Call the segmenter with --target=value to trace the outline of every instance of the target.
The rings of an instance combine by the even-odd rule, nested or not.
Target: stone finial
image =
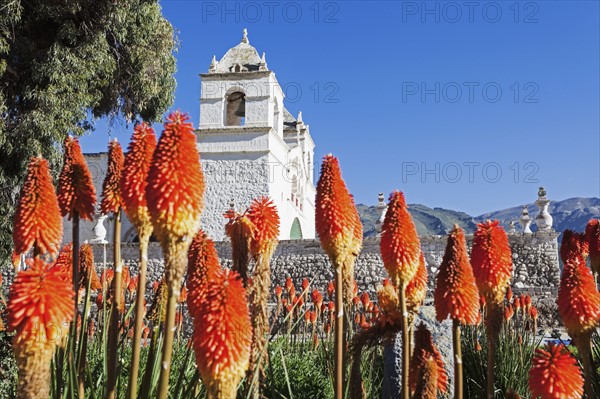
[[[107,215],[101,214],[98,217],[97,221],[92,230],[93,234],[93,238],[91,240],[92,243],[98,243],[105,244],[107,243],[106,239],[107,231],[104,225],[103,226],[104,221],[107,217]]]
[[[246,28],[244,28],[243,31],[242,43],[247,43],[249,44],[248,36],[248,32]]]
[[[268,70],[267,65],[266,59],[266,55],[264,51],[262,54],[261,61],[259,65],[259,70],[264,71]]]
[[[297,122],[298,124],[302,124],[303,122],[302,115],[302,111],[299,111],[297,118]]]
[[[546,197],[546,191],[543,187],[539,187],[538,198],[535,202],[539,209],[539,213],[536,217],[536,224],[538,228],[538,231],[552,231],[553,217],[549,214],[548,209],[550,202]]]
[[[530,218],[527,206],[525,206],[527,205],[523,206],[520,222],[523,227],[523,233],[526,234],[531,234],[532,232],[530,228],[532,221],[532,219]]]
[[[375,228],[378,236],[380,236],[382,229],[382,227],[385,216],[387,210],[387,206],[385,202],[385,197],[383,192],[378,193],[378,202],[376,208],[379,214],[379,216],[376,222],[375,223]]]
[[[509,227],[508,234],[510,234],[511,235],[516,233],[516,230],[515,223],[512,219],[509,223]]]
[[[215,72],[218,64],[217,60],[215,55],[213,55],[210,66],[209,67],[209,73]]]

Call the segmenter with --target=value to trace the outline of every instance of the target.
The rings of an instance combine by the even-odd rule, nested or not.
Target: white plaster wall
[[[222,240],[226,239],[224,228],[226,220],[223,215],[229,208],[230,199],[234,199],[236,210],[243,211],[249,206],[252,200],[269,194],[269,186],[268,181],[269,171],[268,156],[257,154],[223,154],[219,155],[209,154],[201,155],[201,159],[206,186],[205,197],[205,207],[201,218],[202,228],[215,240]]]
[[[274,115],[275,101],[279,101],[279,104],[283,104],[283,92],[273,73],[269,71],[265,72],[238,73],[234,74],[203,74],[201,84],[200,115],[199,129],[221,127],[225,125],[224,120],[226,97],[233,92],[240,91],[246,94],[246,115],[245,126],[268,126],[277,129],[274,123]]]

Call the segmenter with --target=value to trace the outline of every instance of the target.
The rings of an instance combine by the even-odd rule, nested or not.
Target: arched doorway
[[[290,239],[293,240],[299,240],[303,239],[301,225],[298,218],[295,218],[292,224],[292,226],[290,232]]]

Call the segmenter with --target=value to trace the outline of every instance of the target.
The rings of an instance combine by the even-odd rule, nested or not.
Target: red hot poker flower
[[[590,270],[581,256],[573,257],[565,262],[559,288],[557,300],[558,310],[564,325],[571,336],[576,336],[593,330],[598,324],[600,317],[600,294],[597,289],[594,278]]]
[[[92,247],[88,244],[84,244],[80,247],[79,254],[79,266],[80,280],[79,287],[87,289],[88,282],[91,290],[94,291],[102,289],[102,284],[97,274],[94,263],[94,259]]]
[[[407,207],[403,193],[395,191],[390,196],[388,206],[383,224],[380,243],[382,259],[385,267],[394,282],[398,287],[402,283],[404,288],[415,275],[419,267],[421,251],[419,238],[413,221]]]
[[[33,246],[36,254],[48,253],[52,255],[58,253],[58,246],[62,238],[62,220],[55,190],[47,161],[41,157],[31,158],[14,216],[13,232],[14,252],[19,255],[25,253]]]
[[[421,253],[419,266],[415,275],[406,287],[406,298],[408,310],[414,313],[417,313],[419,308],[426,296],[427,292],[428,274],[425,259],[423,253]]]
[[[120,187],[124,158],[123,152],[121,146],[116,140],[109,143],[108,160],[108,170],[103,184],[102,199],[100,207],[103,214],[107,214],[113,212],[118,212],[122,205],[122,199]]]
[[[414,350],[410,364],[409,384],[411,391],[415,391],[418,381],[422,378],[422,374],[426,367],[427,361],[431,356],[435,361],[438,369],[437,378],[437,389],[442,393],[446,392],[448,381],[448,377],[445,368],[442,356],[434,344],[432,336],[425,324],[421,322],[415,332]]]
[[[96,202],[96,194],[92,177],[82,153],[78,140],[69,136],[65,141],[64,146],[64,161],[63,166],[58,183],[58,199],[62,216],[67,216],[70,220],[76,212],[81,219],[92,221]]]
[[[164,125],[164,129],[154,153],[150,169],[148,173],[148,183],[146,187],[146,195],[148,208],[157,237],[164,242],[168,238],[179,239],[195,235],[199,228],[201,211],[203,206],[204,182],[196,140],[192,124],[187,121],[190,117],[177,111],[169,115]]]
[[[596,274],[600,273],[600,219],[591,219],[586,226],[585,232],[586,238],[589,248],[589,255],[592,269]]]
[[[570,259],[581,256],[586,260],[588,253],[588,243],[585,234],[572,231],[567,229],[563,233],[563,237],[560,249],[560,254],[561,260],[565,263]]]
[[[69,281],[72,285],[72,244],[68,243],[63,246],[60,251],[57,257],[52,266],[54,268],[61,273],[61,278],[66,281]]]
[[[140,123],[135,126],[124,162],[121,180],[121,191],[123,206],[124,210],[128,217],[138,229],[144,229],[144,233],[151,234],[152,228],[146,200],[146,193],[147,179],[157,142],[155,133],[152,127],[145,123]]]
[[[317,185],[317,190],[315,206],[316,212],[316,229],[320,239],[322,247],[332,260],[335,265],[342,265],[348,255],[358,255],[362,245],[362,225],[353,199],[342,177],[338,160],[332,154],[324,157],[321,169],[321,175]]]
[[[250,244],[250,252],[256,260],[261,255],[270,258],[276,246],[278,241],[280,221],[279,215],[276,207],[271,199],[267,197],[263,197],[252,202],[247,212],[247,216],[255,227]]]
[[[471,255],[471,260],[473,271],[477,285],[481,294],[485,296],[496,304],[500,304],[503,302],[508,285],[510,281],[512,270],[512,256],[506,233],[497,220],[493,221],[488,221],[478,224],[473,240],[473,247]]]
[[[236,396],[237,386],[245,374],[249,361],[252,336],[252,330],[246,296],[246,291],[238,274],[232,271],[224,270],[217,273],[214,280],[210,282],[206,292],[206,300],[199,303],[194,323],[193,345],[199,371],[210,397],[219,398],[232,398]]]
[[[445,252],[436,280],[436,285],[434,295],[434,300],[437,320],[441,321],[449,317],[463,324],[476,324],[479,311],[479,295],[467,253],[466,245],[463,231],[456,224],[454,229],[449,235]]]
[[[61,272],[57,269],[46,264],[43,260],[38,258],[28,260],[29,268],[19,272],[10,288],[9,302],[7,307],[9,331],[16,331],[15,340],[15,345],[39,343],[56,343],[61,331],[72,318],[74,306],[74,295],[72,285],[64,279]]]
[[[216,274],[221,268],[219,261],[218,255],[213,242],[202,229],[196,235],[193,240],[188,251],[188,265],[186,285],[188,290],[187,301],[190,314],[195,317],[200,302],[206,301],[206,290],[209,283],[215,278]]]
[[[540,348],[536,349],[531,368],[529,372],[529,386],[533,397],[544,399],[560,399],[569,398],[573,399],[582,397],[584,381],[576,360],[569,352],[564,345],[549,344],[546,349]]]

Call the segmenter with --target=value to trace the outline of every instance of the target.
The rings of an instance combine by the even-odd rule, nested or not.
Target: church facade
[[[315,145],[310,134],[308,125],[303,122],[301,112],[294,118],[284,107],[284,93],[276,78],[275,73],[268,68],[264,53],[260,56],[255,48],[251,46],[245,29],[240,43],[227,51],[219,61],[214,56],[207,72],[201,74],[200,120],[196,131],[199,151],[206,185],[205,205],[201,221],[203,229],[217,242],[227,239],[224,228],[227,221],[224,215],[230,208],[242,213],[254,199],[267,196],[273,199],[280,217],[280,240],[315,239],[315,191],[313,166]],[[98,242],[112,239],[111,220],[98,215],[94,222],[82,222],[80,239]],[[97,192],[99,197],[107,166],[107,153],[86,154]],[[137,241],[137,231],[124,216],[122,232],[122,242]],[[70,230],[70,223],[65,223],[65,229]],[[65,230],[65,237],[70,237],[70,232]]]
[[[303,122],[301,112],[295,119],[284,106],[284,94],[274,72],[268,68],[264,53],[260,56],[255,48],[251,46],[245,29],[241,43],[228,50],[218,62],[214,56],[207,72],[201,74],[200,120],[197,131],[198,147],[206,181],[205,206],[202,221],[203,228],[217,241],[225,238],[223,213],[232,208],[240,212],[247,208],[251,201],[262,196],[270,196],[276,205],[281,219],[280,239],[310,239],[315,237],[314,214],[315,188],[313,178],[314,144],[307,125]]]

